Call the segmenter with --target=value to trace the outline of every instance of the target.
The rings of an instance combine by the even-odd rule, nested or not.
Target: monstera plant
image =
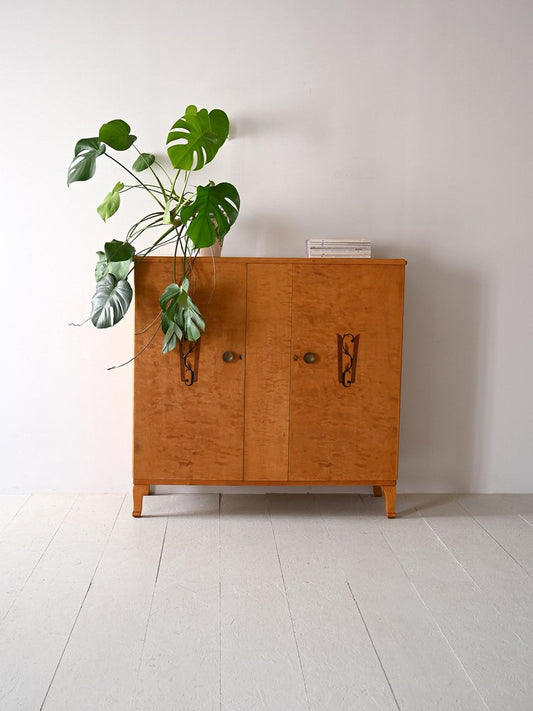
[[[83,138],[76,143],[73,160],[68,170],[68,184],[89,180],[95,174],[97,159],[103,156],[117,164],[125,173],[124,182],[118,181],[96,209],[105,222],[116,213],[126,192],[140,190],[149,194],[154,202],[154,210],[143,216],[128,230],[123,240],[114,239],[105,243],[103,251],[99,251],[95,271],[96,291],[93,297],[90,319],[96,328],[106,328],[114,325],[123,318],[131,303],[133,294],[129,279],[136,265],[145,256],[162,246],[174,245],[174,282],[167,286],[160,298],[163,352],[169,352],[181,341],[197,341],[205,327],[204,320],[189,294],[190,273],[199,248],[212,246],[218,238],[222,241],[237,218],[240,205],[239,194],[234,186],[225,182],[216,184],[212,181],[192,188],[188,185],[191,173],[199,170],[212,160],[228,137],[229,121],[225,112],[219,109],[208,110],[189,105],[183,116],[172,125],[165,144],[172,168],[165,168],[152,153],[141,152],[136,145],[137,138],[124,120],[114,119],[101,126],[97,137]],[[130,168],[108,149],[121,153],[133,148],[137,155]],[[150,235],[149,245],[142,240]]]

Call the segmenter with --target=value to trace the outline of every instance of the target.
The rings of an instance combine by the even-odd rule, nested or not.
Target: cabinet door
[[[247,274],[247,323],[246,366],[244,479],[250,481],[282,481],[288,478],[288,437],[291,336],[291,317],[292,264],[268,264],[254,263],[248,265]]]
[[[292,340],[289,470],[291,480],[308,481],[334,481],[366,479],[396,480],[399,421],[403,293],[403,266],[364,264],[359,262],[353,265],[295,265],[293,269]],[[350,387],[344,387],[339,380],[338,334],[342,337],[346,333],[352,333],[358,341],[355,380]],[[307,363],[303,358],[305,353],[315,353],[315,362]]]
[[[201,481],[241,480],[243,476],[244,372],[246,292],[244,264],[215,261],[198,259],[196,264],[190,292],[206,321],[206,333],[201,337],[194,383],[188,387],[182,380],[179,348],[164,356],[161,352],[162,335],[159,333],[147,350],[135,360],[134,419],[134,476],[136,480],[156,480],[171,483],[176,480]],[[144,333],[140,333],[157,317],[159,296],[168,284],[173,282],[172,259],[159,259],[144,261],[136,267],[136,332],[135,347],[136,353],[148,342],[158,320]],[[227,363],[222,357],[225,352],[233,353],[233,360]]]

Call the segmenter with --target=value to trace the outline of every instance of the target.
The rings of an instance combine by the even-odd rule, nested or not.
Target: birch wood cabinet
[[[190,354],[186,347],[162,356],[160,334],[135,361],[134,390],[133,516],[141,516],[143,498],[155,484],[234,485],[373,485],[376,496],[384,492],[386,513],[394,518],[398,452],[404,274],[405,260],[346,259],[197,258],[190,291],[207,322],[206,332]],[[172,257],[148,257],[135,269],[135,352],[140,351],[149,340],[152,329],[147,329],[157,316],[159,295],[173,280]]]

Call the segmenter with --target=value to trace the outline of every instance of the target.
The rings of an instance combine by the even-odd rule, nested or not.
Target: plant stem
[[[181,231],[183,231],[183,225],[180,232],[177,227],[176,229],[176,240],[174,252],[173,267],[174,282],[177,283],[177,273],[176,269],[177,255],[177,251],[178,247],[181,243]]]
[[[140,185],[125,185],[121,192],[125,192],[132,189],[145,189],[147,188],[154,192],[162,194],[160,189],[158,186],[147,183],[146,184]]]
[[[129,271],[127,276],[129,276],[135,268],[136,264],[142,262],[146,256],[156,249],[158,245],[162,242],[165,237],[172,232],[175,228],[173,225],[169,230],[165,231],[147,250],[140,258],[138,261],[133,264]]]
[[[167,197],[166,192],[162,183],[158,176],[153,169],[151,165],[150,164],[149,168],[156,180],[162,192],[164,200],[166,202],[168,198]],[[134,145],[133,146],[134,148],[141,157],[141,153],[138,148]]]
[[[131,244],[143,234],[146,230],[151,229],[157,228],[162,226],[162,224],[159,220],[158,222],[151,223],[133,233],[129,234],[127,241]]]
[[[177,181],[177,179],[181,172],[182,171],[178,169],[175,175],[171,185],[171,195],[174,195],[175,189],[175,185]]]
[[[184,182],[181,194],[178,201],[178,207],[182,203],[187,185],[190,177],[191,171],[187,171]]]
[[[121,364],[114,366],[108,367],[107,370],[110,370],[122,367],[132,362],[146,350],[151,344],[155,338],[157,334],[159,329],[159,325],[157,325],[152,334],[148,342],[131,358],[125,362]],[[161,311],[160,313],[158,316],[161,316]]]
[[[155,159],[154,164],[157,165],[162,170],[169,181],[169,184],[172,184],[172,180],[168,173],[165,169],[163,165],[161,164],[156,160]]]
[[[156,226],[160,226],[163,224],[162,219],[162,212],[158,212],[145,216],[131,227],[128,231],[126,237],[126,242],[134,239],[142,233],[146,229]],[[154,221],[142,228],[138,230],[139,226],[149,220],[154,220]]]
[[[104,155],[105,155],[116,163],[135,179],[153,198],[160,206],[164,211],[165,206],[147,186],[133,173],[125,166],[119,161],[111,155],[105,151]]]

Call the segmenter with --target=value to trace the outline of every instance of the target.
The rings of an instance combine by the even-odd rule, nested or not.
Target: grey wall
[[[67,326],[87,316],[95,251],[108,239],[120,236],[136,213],[128,204],[105,226],[94,209],[120,176],[102,163],[93,182],[65,187],[65,174],[76,139],[95,133],[102,122],[121,116],[130,122],[143,150],[162,150],[168,129],[188,103],[225,109],[233,120],[232,139],[201,177],[233,181],[241,190],[242,213],[225,246],[225,255],[304,256],[306,237],[368,236],[373,242],[374,256],[408,258],[400,479],[402,491],[530,491],[533,337],[531,316],[533,155],[532,129],[533,3],[523,0],[339,0],[328,3],[306,0],[260,2],[241,0],[194,3],[138,0],[90,3],[29,0],[4,9],[1,33],[3,258],[1,286],[2,330],[2,490],[124,490],[130,483],[132,369],[105,370],[131,356],[132,318],[110,332]]]

